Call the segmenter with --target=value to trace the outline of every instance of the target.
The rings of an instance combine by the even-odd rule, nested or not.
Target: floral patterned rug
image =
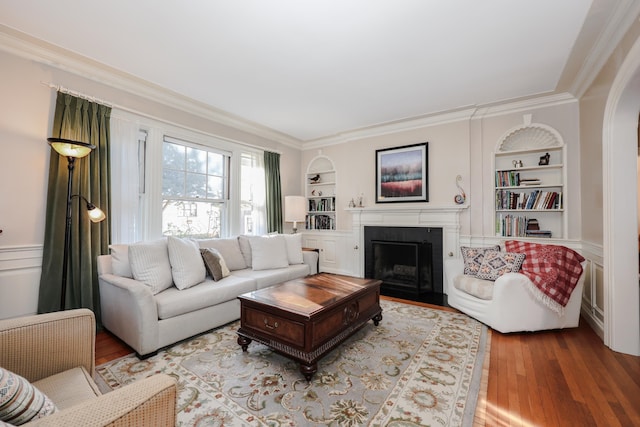
[[[183,342],[142,361],[131,355],[96,367],[96,381],[107,391],[160,372],[174,376],[178,381],[178,426],[472,426],[481,379],[483,359],[488,357],[486,326],[462,314],[382,300],[383,318],[378,327],[371,322],[318,362],[318,371],[308,383],[300,372],[297,364],[254,341],[244,354],[237,342],[238,321]]]

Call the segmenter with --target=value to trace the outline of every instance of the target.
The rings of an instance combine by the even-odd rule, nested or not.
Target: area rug
[[[106,392],[156,373],[167,373],[178,380],[178,405],[177,426],[472,426],[481,382],[483,359],[488,358],[487,327],[463,314],[382,300],[383,318],[378,327],[371,322],[318,362],[318,371],[308,383],[296,363],[253,341],[245,353],[237,343],[238,321],[176,345],[143,361],[131,355],[96,367],[97,381]]]

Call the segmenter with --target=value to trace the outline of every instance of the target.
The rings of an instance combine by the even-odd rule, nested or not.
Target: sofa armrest
[[[309,265],[310,275],[318,274],[318,265],[319,255],[317,251],[309,250],[302,250],[303,259],[303,263]]]
[[[10,370],[24,377],[30,381],[35,381],[78,366],[83,366],[89,373],[93,374],[95,365],[95,341],[96,327],[94,313],[87,309],[77,309],[52,313],[28,316],[0,321],[0,366]]]
[[[81,404],[76,405],[30,423],[29,426],[77,426],[94,427],[111,426],[174,427],[176,420],[176,381],[167,374],[157,374],[115,390]]]
[[[159,339],[158,315],[156,302],[150,288],[140,281],[111,274],[102,274],[99,278],[102,323],[105,328],[120,338],[140,354],[144,355],[156,351]]]

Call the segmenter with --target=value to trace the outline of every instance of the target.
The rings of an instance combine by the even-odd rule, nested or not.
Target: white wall
[[[499,113],[495,110],[479,110],[471,117],[451,123],[435,124],[416,129],[351,140],[345,143],[328,146],[321,149],[308,149],[303,152],[301,170],[304,174],[310,161],[320,152],[333,160],[337,173],[338,229],[345,230],[351,229],[350,216],[344,211],[351,198],[363,193],[366,207],[375,205],[375,150],[429,141],[429,205],[453,205],[453,199],[457,191],[455,178],[458,174],[463,177],[462,186],[467,194],[469,209],[461,214],[461,235],[477,237],[494,237],[494,177],[493,154],[500,138],[510,129],[523,123],[523,114],[532,114],[532,122],[545,124],[558,130],[567,146],[568,172],[565,203],[567,212],[570,217],[567,237],[573,240],[580,239],[581,227],[580,202],[580,162],[579,113],[577,100],[568,97],[552,98],[538,107],[522,108],[521,104],[505,104]],[[426,205],[422,203],[402,203],[408,207]]]
[[[300,149],[245,132],[195,114],[191,114],[177,108],[172,108],[47,65],[12,54],[0,49],[0,63],[2,67],[2,77],[0,81],[0,159],[0,227],[3,231],[0,235],[0,319],[36,312],[44,230],[44,218],[50,149],[45,139],[50,135],[55,105],[56,91],[41,83],[53,83],[150,116],[192,129],[260,147],[281,153],[281,167],[283,194],[301,193],[299,174]]]
[[[375,166],[376,150],[380,149],[428,142],[429,205],[454,205],[453,199],[457,191],[455,178],[459,174],[463,176],[462,187],[468,187],[470,182],[469,169],[469,122],[462,121],[454,123],[432,126],[389,134],[363,138],[346,143],[328,146],[321,149],[304,150],[302,157],[301,172],[304,173],[310,161],[321,152],[333,160],[337,172],[336,201],[338,206],[337,217],[338,230],[351,230],[351,218],[345,211],[351,198],[364,194],[364,206],[375,206]],[[412,207],[422,203],[402,203],[403,206]],[[465,224],[463,233],[469,233],[468,228]]]

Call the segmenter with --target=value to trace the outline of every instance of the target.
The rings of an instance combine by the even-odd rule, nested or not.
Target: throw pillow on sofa
[[[166,239],[162,239],[154,242],[136,243],[129,246],[129,257],[133,278],[149,286],[154,295],[172,286],[173,281]]]
[[[200,249],[201,255],[208,274],[212,277],[214,281],[218,281],[230,274],[230,272],[223,257],[221,255],[219,251],[213,248],[204,248]]]
[[[206,275],[206,271],[198,243],[189,239],[182,239],[171,236],[167,237],[167,243],[173,281],[176,287],[181,290],[185,289],[198,284],[205,280]]]
[[[287,248],[287,252],[288,262],[290,265],[299,264],[303,264],[302,245],[302,234],[283,234]]]
[[[500,251],[500,246],[498,245],[488,247],[481,247],[477,248],[471,247],[467,247],[461,246],[461,252],[463,257],[464,265],[464,274],[474,276],[476,276],[482,264],[484,257],[485,252],[490,250],[495,251]]]
[[[237,236],[232,238],[219,238],[198,240],[199,248],[214,248],[218,250],[226,262],[227,266],[230,270],[241,270],[247,268],[247,264],[241,251]]]
[[[44,417],[57,411],[55,404],[43,393],[23,377],[0,367],[0,420],[5,421],[14,425],[20,425],[36,419]]]
[[[113,244],[109,246],[110,252],[112,259],[112,270],[113,274],[119,276],[123,277],[132,278],[133,276],[131,269],[130,264],[128,253],[128,245],[122,244]]]
[[[520,270],[525,259],[525,254],[508,252],[492,251],[485,251],[483,261],[476,276],[478,279],[490,280],[494,281],[504,274],[511,272],[517,272]]]
[[[238,235],[238,241],[242,255],[243,255],[245,262],[247,268],[252,268],[252,255],[251,250],[250,239],[256,237],[252,235]]]
[[[288,267],[289,263],[287,252],[287,246],[283,235],[270,235],[268,236],[257,236],[249,240],[251,246],[252,258],[252,270],[263,270]]]

